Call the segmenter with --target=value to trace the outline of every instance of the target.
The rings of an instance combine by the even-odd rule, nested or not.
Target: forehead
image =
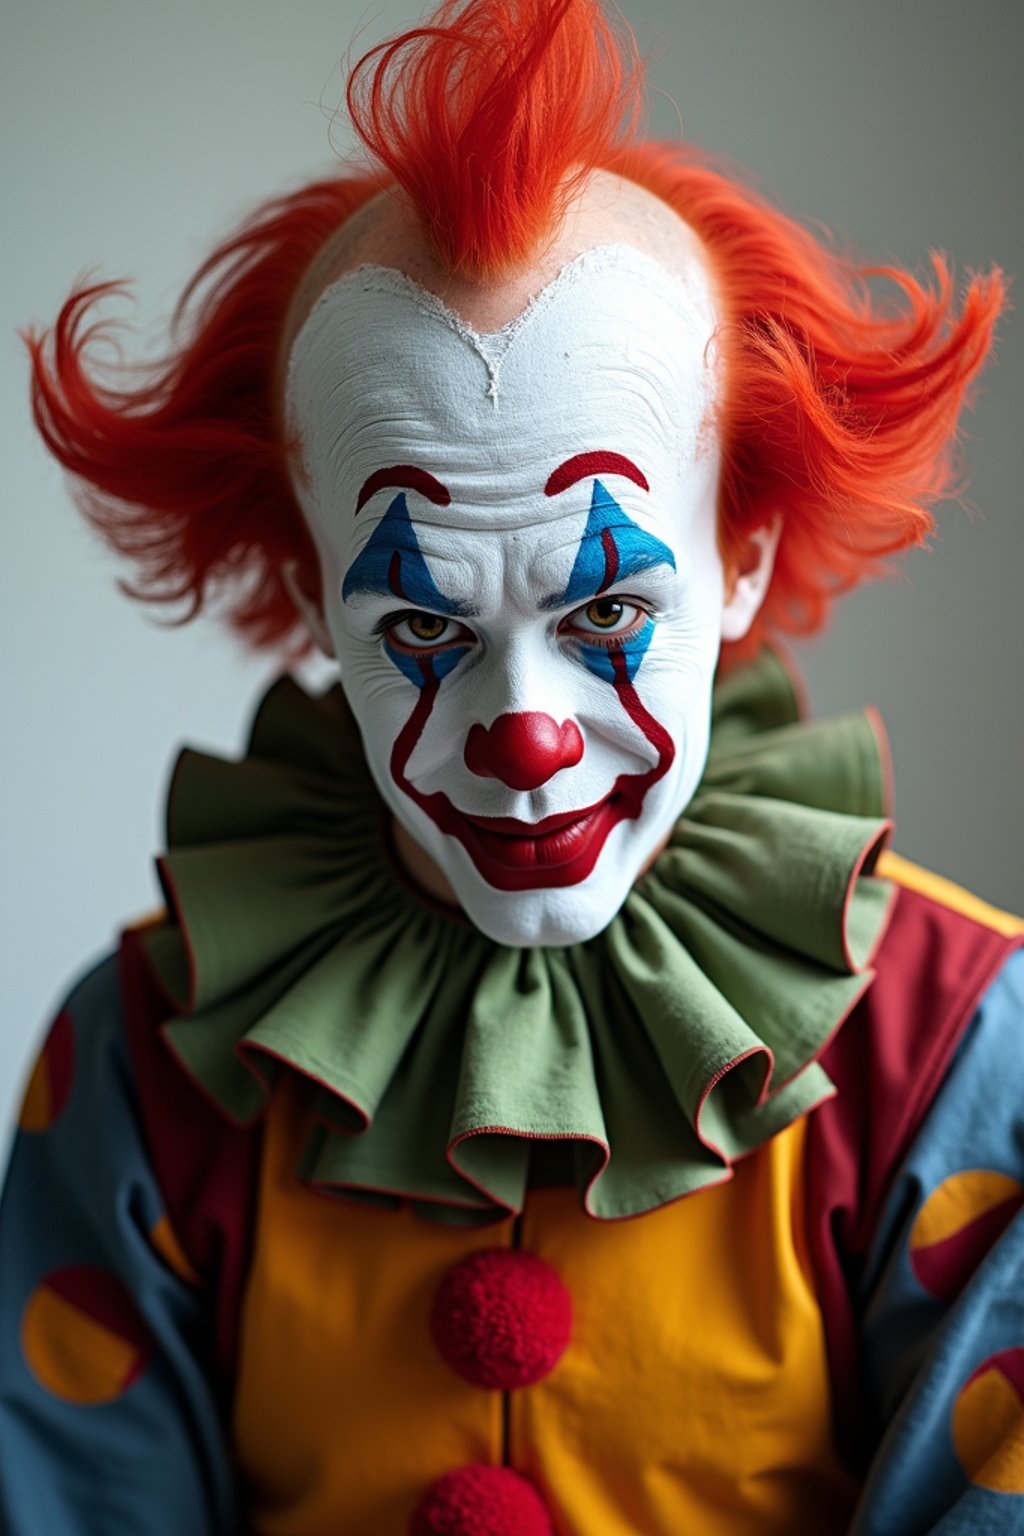
[[[639,467],[655,494],[672,495],[675,482],[700,455],[719,386],[713,337],[716,318],[706,273],[697,259],[684,274],[672,273],[630,245],[597,247],[572,261],[511,323],[488,335],[474,331],[432,294],[394,269],[365,265],[331,284],[313,307],[291,350],[285,391],[289,429],[300,445],[303,472],[297,490],[309,517],[322,528],[355,518],[360,492],[383,468],[412,465],[434,476],[453,497],[443,520],[449,522],[471,508],[475,526],[509,526],[520,515],[528,521],[555,468],[579,454],[623,455]],[[431,521],[442,510],[430,503]]]

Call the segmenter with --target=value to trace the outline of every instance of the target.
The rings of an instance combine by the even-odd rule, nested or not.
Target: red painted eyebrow
[[[573,456],[556,468],[547,481],[544,492],[548,496],[556,496],[581,480],[591,478],[599,474],[613,474],[625,476],[646,492],[650,489],[648,481],[640,469],[626,456],[614,452],[602,451],[590,451]]]
[[[355,511],[357,515],[369,499],[381,489],[392,487],[417,491],[435,504],[445,506],[451,503],[451,494],[444,485],[431,474],[415,466],[407,465],[398,465],[374,471],[366,480],[360,490]]]

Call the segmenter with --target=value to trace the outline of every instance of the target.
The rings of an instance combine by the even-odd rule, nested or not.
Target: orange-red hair
[[[525,264],[554,229],[570,196],[592,168],[621,172],[663,198],[704,240],[720,289],[727,376],[720,427],[724,448],[719,535],[727,560],[739,563],[749,532],[781,512],[785,527],[768,600],[743,651],[757,647],[767,628],[804,631],[820,626],[831,598],[931,531],[931,504],[955,488],[954,441],[958,413],[987,353],[1004,292],[1000,272],[972,278],[958,311],[949,269],[936,255],[930,286],[895,268],[863,271],[687,146],[646,144],[635,137],[643,79],[631,34],[615,35],[597,0],[446,0],[428,23],[374,49],[356,64],[347,87],[350,114],[375,168],[322,181],[266,205],[206,261],[184,294],[174,321],[181,343],[138,384],[114,388],[89,373],[85,355],[102,327],[86,321],[95,302],[119,285],[80,286],[66,301],[51,336],[28,334],[35,420],[50,450],[77,479],[82,508],[114,548],[138,563],[133,594],[156,602],[186,601],[188,618],[217,590],[232,624],[253,646],[295,643],[298,620],[279,575],[283,562],[296,559],[310,589],[318,583],[315,553],[292,493],[274,394],[279,345],[295,286],[326,239],[380,187],[397,181],[411,199],[440,257],[450,268],[486,280]],[[898,302],[881,304],[867,287],[870,276],[889,278]]]

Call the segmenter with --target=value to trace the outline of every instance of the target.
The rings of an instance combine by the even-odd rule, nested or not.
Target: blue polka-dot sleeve
[[[871,1258],[863,1302],[863,1357],[880,1444],[850,1536],[1020,1536],[1024,1531],[1024,950],[1017,950],[988,991],[893,1188]]]
[[[144,1149],[135,1106],[114,959],[85,977],[55,1021],[28,1083],[0,1212],[0,1526],[7,1536],[222,1536],[235,1531],[231,1475],[216,1390],[208,1368],[210,1323],[204,1292],[175,1239]]]

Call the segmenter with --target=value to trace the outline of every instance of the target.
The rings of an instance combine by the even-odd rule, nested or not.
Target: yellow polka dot
[[[953,1409],[952,1430],[955,1452],[967,1476],[976,1484],[1001,1493],[1024,1494],[1024,1405],[1016,1388],[999,1367],[997,1355],[989,1368],[972,1378],[959,1395]]]
[[[19,1129],[24,1133],[37,1134],[47,1131],[64,1110],[72,1090],[75,1067],[75,1031],[70,1013],[65,1008],[56,1018],[45,1043],[35,1063],[28,1083],[19,1117]]]
[[[132,1374],[139,1353],[135,1347],[86,1315],[81,1310],[44,1286],[33,1294],[25,1310],[22,1327],[22,1349],[27,1362],[41,1384],[56,1396],[76,1404],[99,1404],[118,1397]]]
[[[150,1231],[150,1240],[154,1248],[176,1274],[190,1285],[199,1285],[201,1280],[184,1251],[172,1226],[168,1217],[165,1213],[158,1220]]]
[[[51,1099],[49,1079],[43,1056],[36,1059],[24,1097],[18,1122],[19,1129],[24,1132],[35,1134],[40,1133],[48,1128],[51,1120]]]
[[[960,1231],[987,1211],[1006,1201],[1024,1196],[1024,1186],[1008,1175],[991,1170],[973,1169],[957,1173],[944,1180],[926,1200],[914,1223],[910,1237],[910,1246],[915,1249],[938,1243]]]

